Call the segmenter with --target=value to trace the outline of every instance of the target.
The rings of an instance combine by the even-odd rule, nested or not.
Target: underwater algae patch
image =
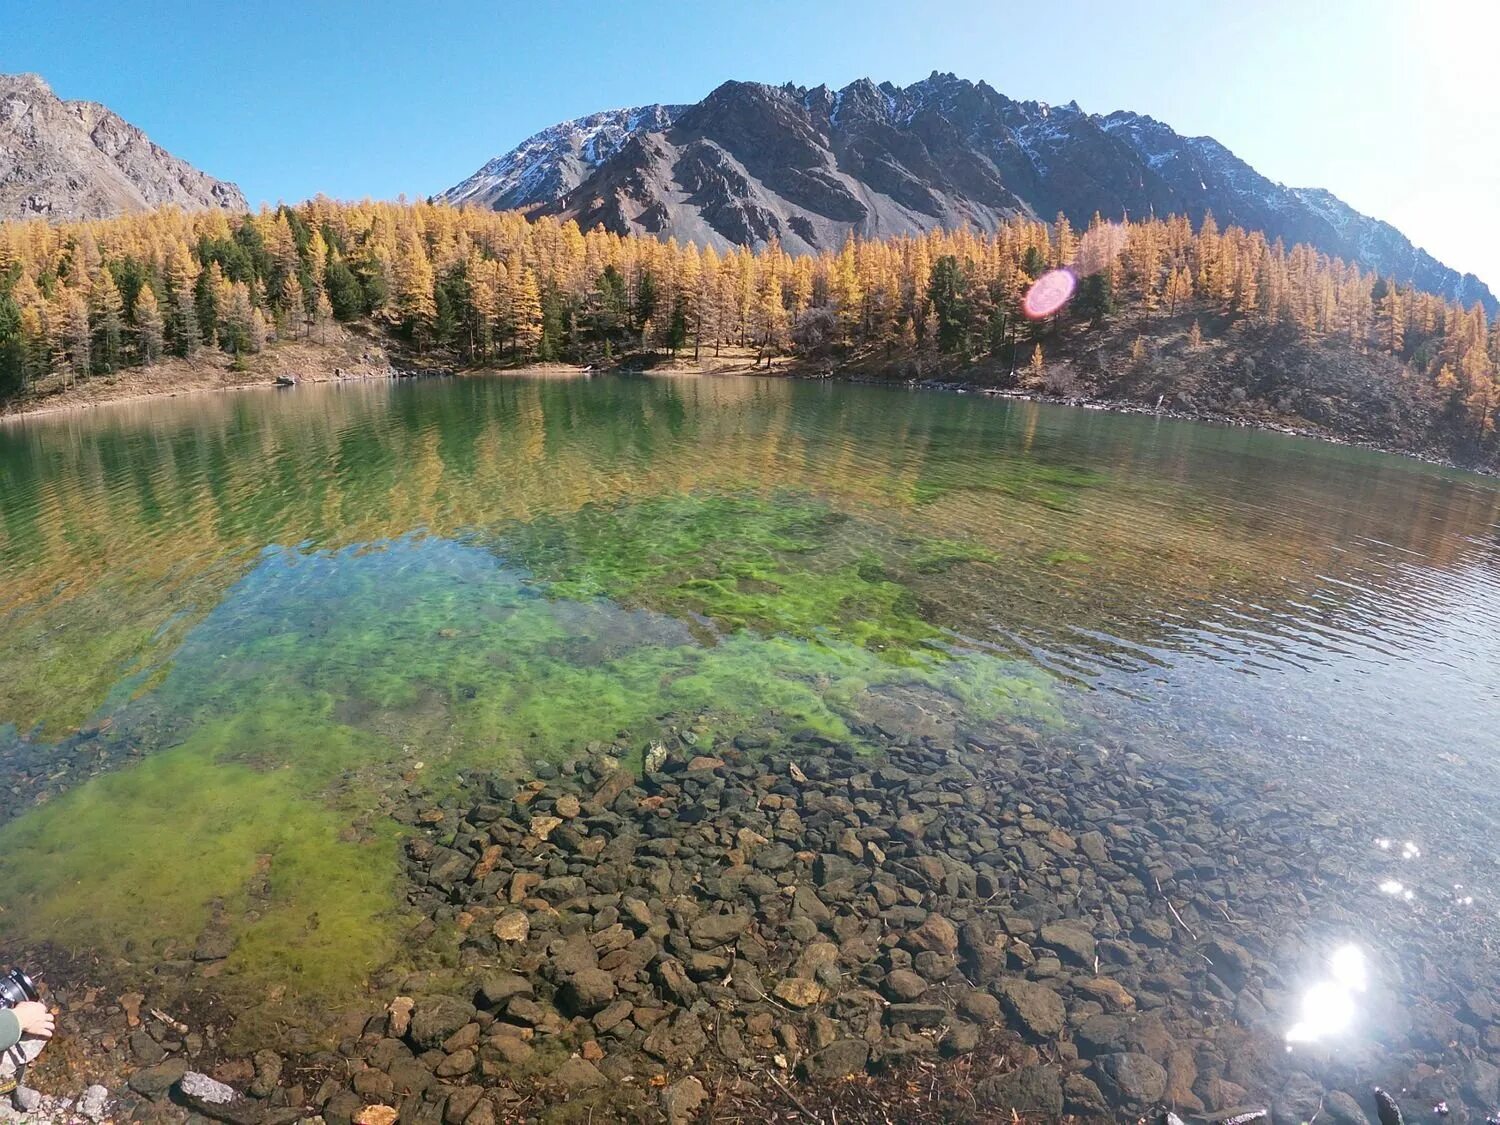
[[[975,556],[971,548],[949,543],[904,544],[822,501],[781,491],[770,495],[698,493],[610,505],[590,505],[563,517],[545,517],[503,532],[496,547],[555,595],[583,599],[600,597],[674,616],[706,619],[724,633],[746,628],[765,635],[829,639],[897,654],[930,644],[941,634],[923,619],[914,598],[892,568],[902,561],[903,547],[925,571]]]
[[[415,746],[440,775],[575,755],[591,742],[627,741],[638,749],[670,723],[694,721],[705,734],[730,736],[747,726],[809,727],[831,738],[849,740],[854,700],[872,685],[917,682],[941,688],[985,718],[1014,709],[1037,721],[1055,714],[1041,677],[1030,669],[951,649],[948,635],[926,620],[905,579],[987,556],[967,544],[905,539],[804,495],[705,492],[594,506],[453,540],[417,536],[335,552],[271,552],[237,593],[235,611],[213,615],[180,655],[166,692],[210,713],[249,692],[314,693],[336,714],[397,744]]]
[[[199,726],[183,744],[153,753],[126,769],[104,774],[0,828],[0,852],[7,860],[0,882],[0,936],[8,942],[102,951],[140,973],[163,961],[186,961],[203,931],[219,927],[235,935],[221,984],[235,993],[258,994],[279,983],[309,1002],[349,995],[372,969],[389,958],[396,929],[396,832],[377,818],[351,830],[351,816],[317,796],[314,774],[370,759],[369,739],[330,725],[308,723],[274,706]],[[296,764],[304,745],[319,747],[310,769]]]
[[[139,971],[188,958],[205,929],[226,928],[235,940],[217,987],[246,995],[279,984],[310,1005],[358,994],[372,970],[402,957],[397,826],[384,811],[403,795],[418,760],[428,800],[466,775],[579,755],[591,742],[639,752],[669,727],[693,731],[705,751],[752,727],[777,741],[801,729],[859,745],[862,700],[907,687],[940,693],[952,710],[978,720],[1006,716],[1046,725],[1060,720],[1044,673],[954,646],[952,636],[927,621],[906,580],[984,557],[966,545],[906,538],[805,496],[696,494],[616,504],[454,539],[417,536],[328,552],[272,548],[191,631],[147,689],[117,703],[112,733],[147,751],[138,762],[94,779],[0,828],[0,854],[15,858],[0,875],[0,939],[107,952]]]
[[[1014,712],[1033,721],[1055,722],[1059,717],[1050,689],[1035,669],[954,648],[956,637],[932,621],[914,592],[914,578],[931,588],[934,578],[959,565],[997,562],[988,551],[971,543],[904,535],[804,494],[783,490],[767,494],[703,492],[586,508],[567,516],[545,518],[504,530],[493,547],[550,596],[603,599],[694,623],[705,643],[691,675],[676,677],[669,658],[661,680],[685,707],[725,700],[742,701],[744,712],[766,702],[757,693],[790,691],[838,737],[846,737],[852,699],[872,685],[910,683],[939,688],[963,703],[977,720]]]

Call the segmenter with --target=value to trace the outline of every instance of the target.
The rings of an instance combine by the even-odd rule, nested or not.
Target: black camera
[[[29,1001],[36,1002],[40,1000],[40,995],[33,981],[22,969],[14,968],[0,978],[0,1008],[12,1008],[23,1002]]]

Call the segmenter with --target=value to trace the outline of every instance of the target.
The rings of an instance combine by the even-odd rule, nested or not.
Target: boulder
[[[1057,993],[1045,985],[1020,979],[1009,979],[1001,982],[996,989],[999,1000],[1013,1023],[1018,1029],[1037,1039],[1054,1038],[1062,1032],[1065,1020],[1065,1006]]]
[[[707,1092],[697,1077],[687,1076],[663,1090],[661,1098],[662,1109],[666,1115],[669,1125],[687,1125],[697,1117],[699,1110],[707,1099]]]
[[[514,973],[504,972],[494,972],[487,975],[481,979],[478,990],[478,1001],[486,1008],[497,1009],[503,1007],[513,996],[533,997],[533,987],[527,978]]]
[[[906,935],[904,944],[917,951],[929,951],[946,956],[952,956],[958,949],[958,931],[948,919],[939,914],[931,914],[917,928]]]
[[[233,1088],[201,1073],[189,1071],[180,1078],[174,1090],[176,1100],[210,1119],[233,1125],[256,1125],[263,1120],[264,1110],[261,1104],[243,1097]]]
[[[609,973],[597,968],[586,968],[571,975],[560,990],[558,996],[558,1007],[566,1014],[572,1016],[590,1016],[603,1010],[615,999],[617,990],[615,980]]]
[[[1042,1115],[1044,1120],[1057,1120],[1064,1110],[1063,1084],[1062,1077],[1055,1067],[1043,1065],[1030,1065],[1005,1074],[983,1079],[975,1086],[975,1094],[981,1104],[996,1110],[1022,1112]]]
[[[551,1080],[571,1089],[578,1090],[607,1085],[609,1080],[590,1062],[580,1057],[574,1057],[567,1060],[552,1073]]]
[[[1054,950],[1064,962],[1087,968],[1093,968],[1096,954],[1096,941],[1090,932],[1077,925],[1059,922],[1046,924],[1041,927],[1040,938],[1042,944]]]
[[[131,1089],[145,1097],[156,1098],[166,1093],[187,1074],[188,1067],[185,1060],[178,1058],[172,1058],[136,1071],[130,1076],[128,1084]]]
[[[881,984],[881,990],[887,999],[896,1002],[911,1002],[917,1000],[928,991],[929,984],[921,975],[906,969],[897,969],[889,973]]]
[[[421,998],[416,1004],[408,1031],[408,1037],[418,1048],[431,1049],[440,1046],[443,1041],[473,1019],[476,1013],[475,1007],[470,1003],[451,997]]]
[[[804,1077],[813,1082],[826,1082],[863,1072],[869,1059],[870,1050],[868,1042],[857,1039],[840,1039],[805,1059],[801,1067]]]
[[[1165,1069],[1149,1056],[1134,1052],[1122,1052],[1104,1056],[1095,1062],[1101,1077],[1099,1084],[1106,1094],[1129,1105],[1140,1105],[1155,1101],[1163,1095],[1167,1086],[1167,1075]]]

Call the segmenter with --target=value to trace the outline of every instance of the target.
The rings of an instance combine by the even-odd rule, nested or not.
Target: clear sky
[[[697,100],[725,78],[839,85],[862,76],[908,84],[936,69],[987,82],[1009,96],[1149,113],[1184,133],[1212,135],[1273,180],[1327,188],[1361,210],[1391,222],[1443,261],[1500,284],[1500,3],[1482,0],[1160,0],[1141,2],[946,0],[662,0],[637,3],[575,0],[327,3],[274,0],[245,4],[174,0],[122,3],[0,0],[0,72],[39,72],[62,97],[102,101],[199,168],[239,184],[252,203],[300,200],[320,191],[339,198],[421,196],[444,190],[528,135],[563,118],[631,104]]]

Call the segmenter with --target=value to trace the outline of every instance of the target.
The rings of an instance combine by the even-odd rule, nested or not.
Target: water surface
[[[1500,723],[1500,496],[1492,482],[1390,457],[1270,434],[962,396],[747,379],[504,379],[315,387],[153,401],[0,425],[0,766],[4,771],[0,936],[17,949],[43,943],[105,955],[124,974],[184,963],[205,930],[235,935],[221,983],[323,1002],[358,992],[373,969],[405,956],[394,811],[478,772],[563,760],[602,745],[633,755],[668,732],[713,748],[750,729],[777,739],[806,728],[846,741],[872,721],[899,729],[922,699],[1022,737],[1134,756],[1174,784],[1221,787],[1225,801],[1284,790],[1289,808],[1330,811],[1332,833],[1369,832],[1370,861],[1320,891],[1349,911],[1405,910],[1413,928],[1483,932],[1496,922],[1490,812],[1500,791],[1493,736]],[[1422,850],[1399,874],[1413,896],[1382,906],[1393,871],[1371,828]]]

